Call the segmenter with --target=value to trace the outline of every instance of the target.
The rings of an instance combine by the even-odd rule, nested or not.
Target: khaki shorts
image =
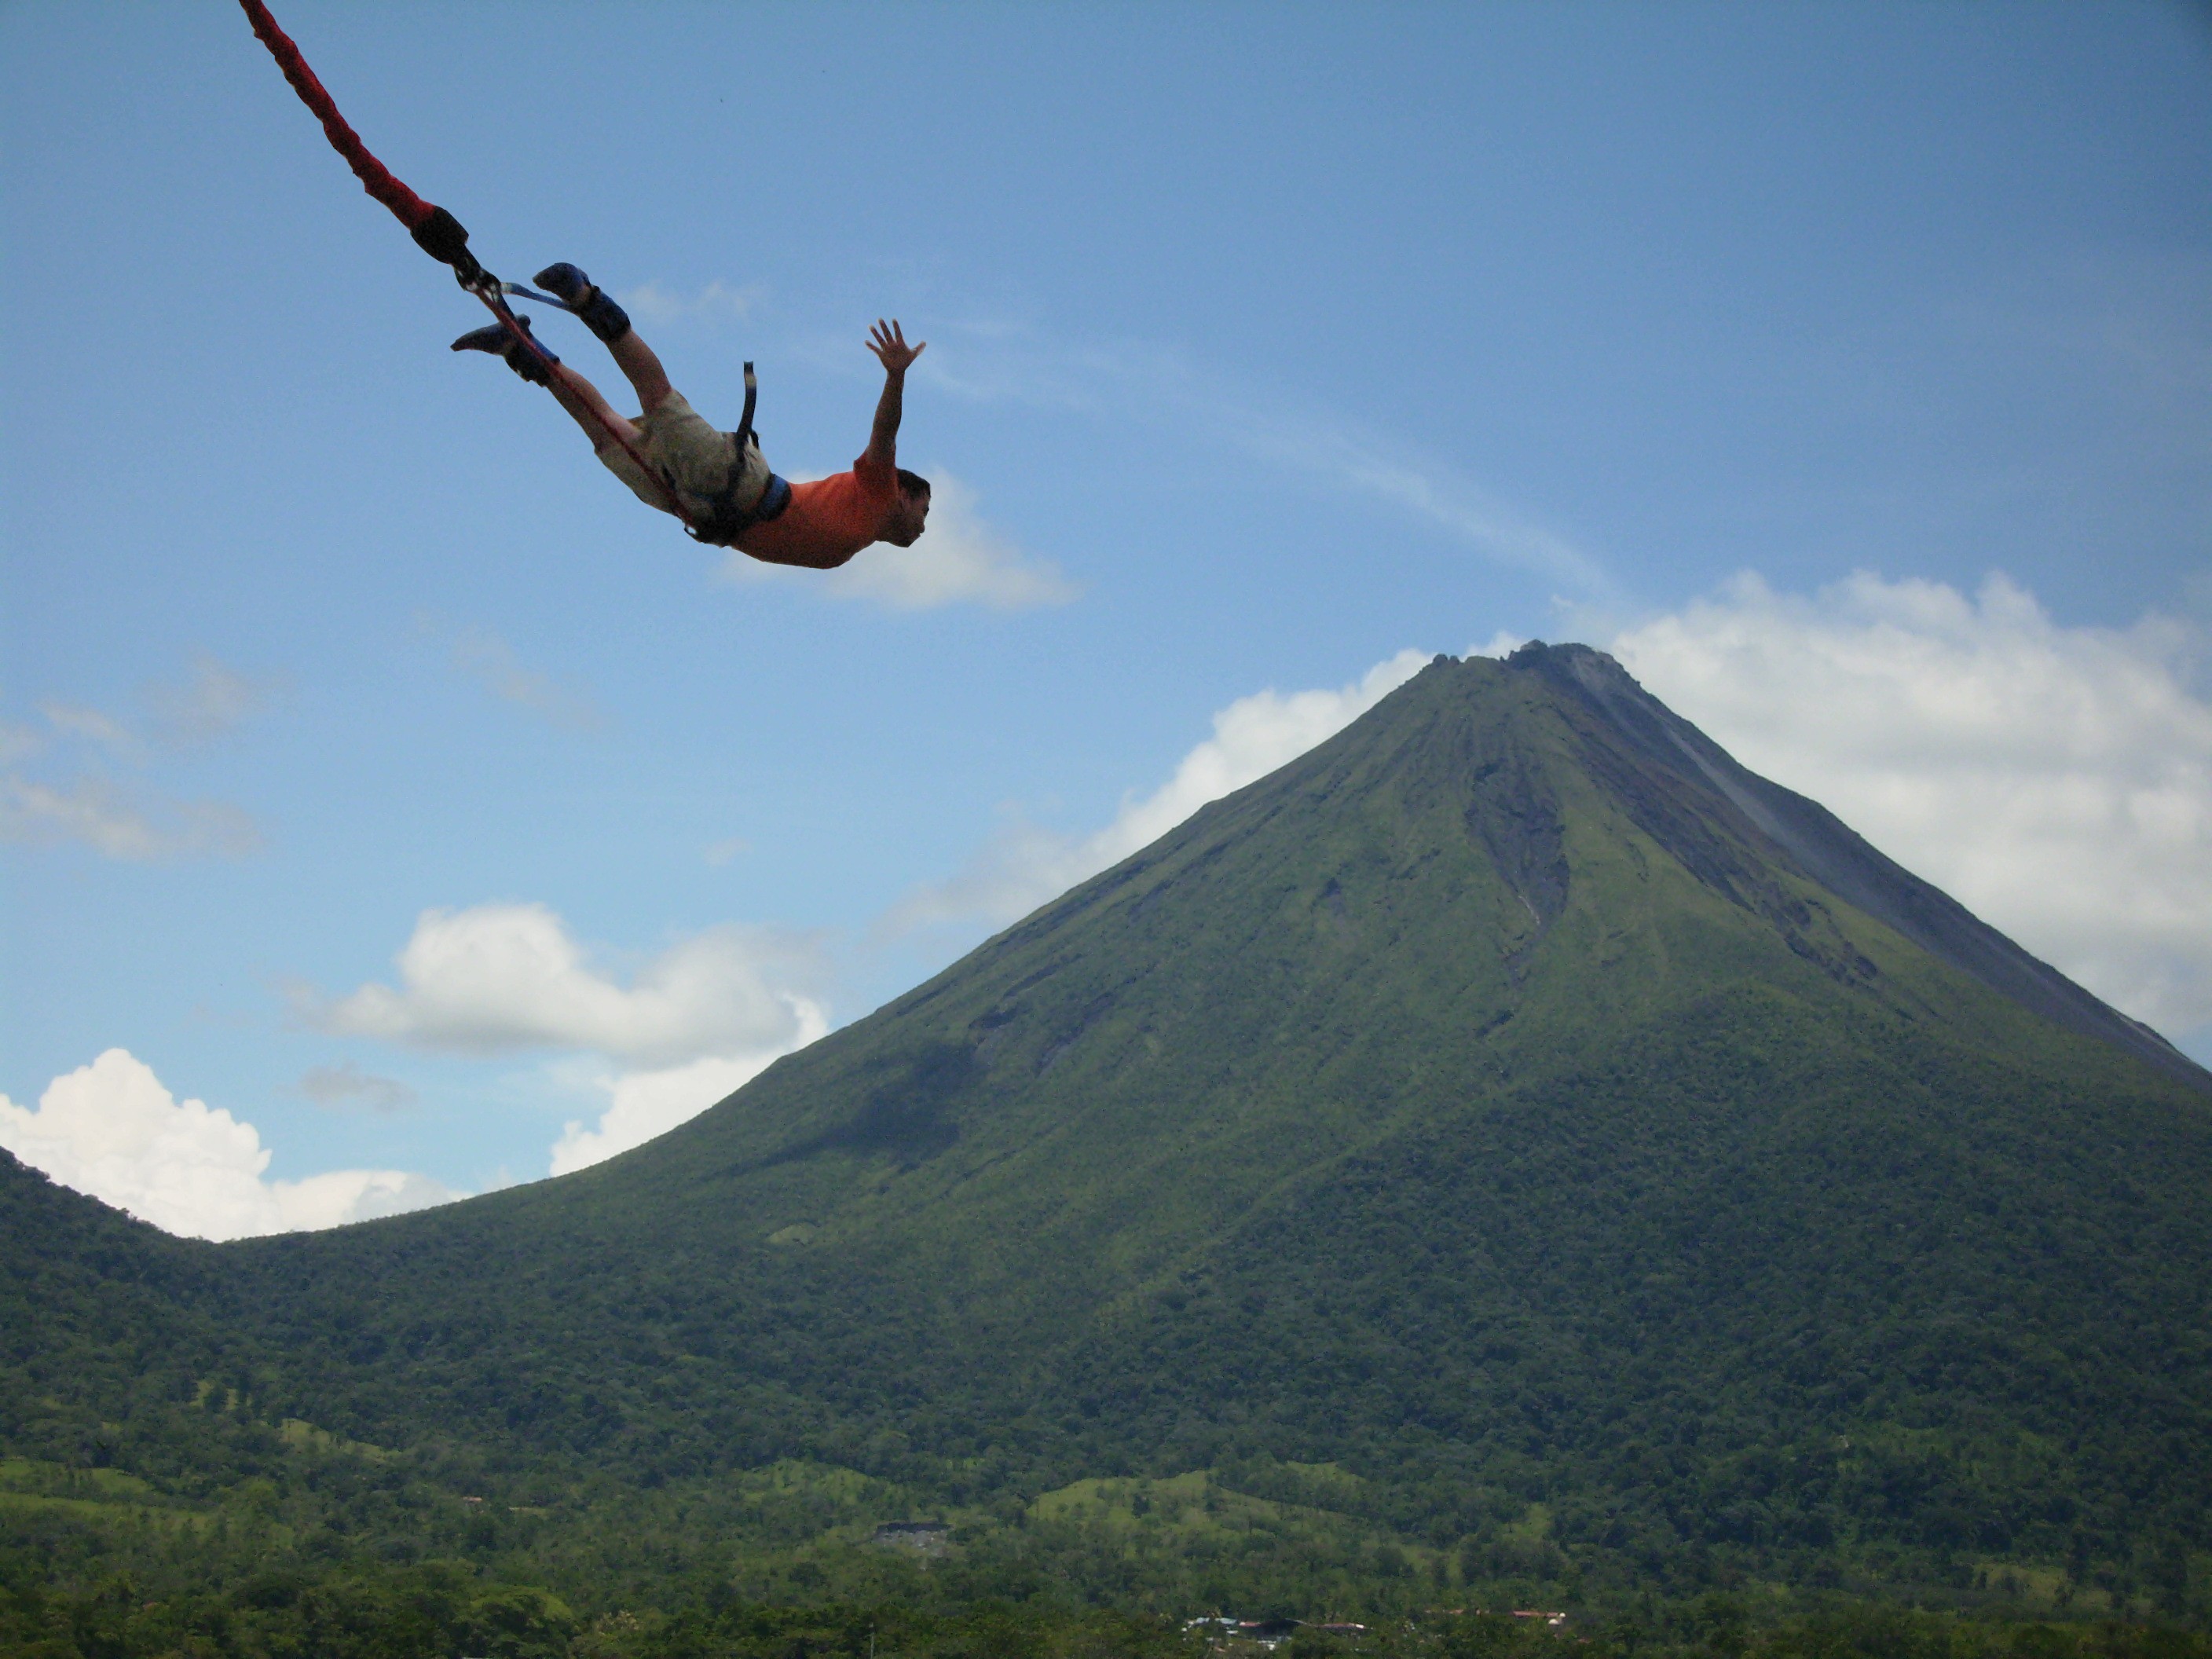
[[[718,430],[699,416],[680,393],[672,392],[635,423],[642,439],[638,447],[650,466],[678,491],[686,512],[695,520],[708,519],[730,480],[736,460],[733,434]],[[596,452],[602,462],[647,504],[666,511],[665,493],[621,444],[611,441]],[[767,486],[770,471],[757,445],[749,445],[744,460],[744,483],[734,502],[739,511],[750,511]]]

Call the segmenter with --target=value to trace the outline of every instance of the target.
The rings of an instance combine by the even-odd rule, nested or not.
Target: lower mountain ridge
[[[168,1239],[5,1164],[0,1203],[11,1277],[5,1446],[29,1468],[104,1463],[170,1502],[212,1501],[251,1466],[307,1535],[521,1537],[567,1571],[619,1579],[653,1549],[786,1593],[919,1571],[1180,1607],[1330,1591],[1346,1604],[1423,1606],[1501,1583],[1583,1595],[1729,1584],[1992,1586],[2075,1607],[2212,1607],[2212,1075],[1880,854],[1821,807],[1748,773],[1595,650],[1532,644],[1505,661],[1441,659],[1359,720],[655,1142],[577,1175],[339,1231],[207,1246]],[[951,1522],[954,1563],[908,1562],[872,1528],[921,1516]],[[347,1498],[420,1480],[477,1501]]]

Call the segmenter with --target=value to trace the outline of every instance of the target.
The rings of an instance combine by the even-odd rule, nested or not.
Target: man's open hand
[[[926,348],[927,342],[918,342],[909,347],[904,340],[899,323],[896,319],[887,323],[879,319],[872,328],[868,348],[878,357],[889,376],[900,377]]]

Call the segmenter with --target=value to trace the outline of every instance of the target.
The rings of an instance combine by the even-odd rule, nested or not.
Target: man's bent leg
[[[672,389],[657,356],[637,337],[626,312],[574,264],[564,262],[548,266],[538,273],[536,282],[569,306],[595,336],[606,344],[638,394],[642,411],[649,416],[670,394]]]
[[[591,440],[595,451],[619,445],[625,438],[634,446],[641,446],[644,439],[635,423],[615,410],[592,383],[564,363],[554,368],[548,388]]]
[[[638,395],[641,412],[650,415],[673,391],[661,362],[633,328],[609,344],[609,349]]]

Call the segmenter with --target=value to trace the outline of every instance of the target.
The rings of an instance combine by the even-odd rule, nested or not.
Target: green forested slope
[[[410,1467],[503,1497],[542,1559],[602,1577],[633,1570],[618,1535],[656,1538],[690,1563],[753,1552],[762,1592],[876,1569],[854,1540],[913,1510],[956,1516],[975,1583],[1064,1583],[1115,1595],[1222,1600],[1315,1582],[1414,1604],[1506,1581],[1592,1595],[1759,1579],[1810,1584],[2020,1583],[2109,1604],[2200,1596],[2212,1510],[2211,1098],[2188,1063],[2130,1029],[1784,791],[1755,800],[1610,680],[1604,659],[1537,648],[1508,664],[1441,661],[1342,734],[1030,918],[903,999],[776,1066],[731,1100],[649,1146],[577,1176],[365,1227],[224,1247],[169,1288],[195,1341],[252,1355],[257,1409],[417,1460]],[[1089,1510],[1066,1495],[1123,1481]]]
[[[204,1311],[219,1254],[214,1246],[175,1238],[68,1191],[0,1150],[0,1454],[97,1469],[124,1466],[175,1486],[217,1479],[238,1463],[235,1425],[200,1408],[210,1389],[241,1384],[257,1342]]]

